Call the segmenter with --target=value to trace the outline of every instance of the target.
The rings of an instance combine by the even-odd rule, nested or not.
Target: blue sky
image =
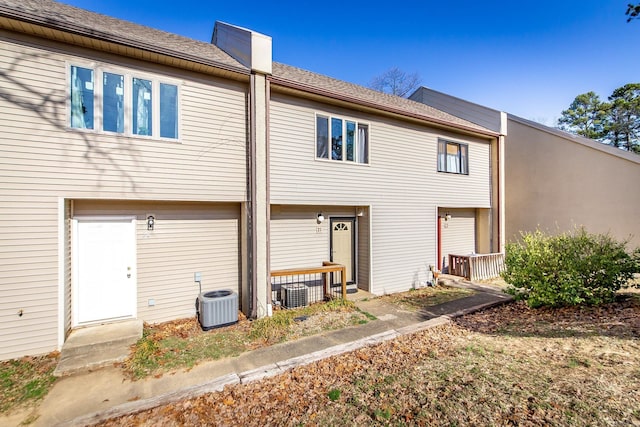
[[[392,67],[421,74],[423,85],[442,92],[550,125],[554,125],[562,110],[567,108],[576,95],[593,90],[605,100],[615,88],[631,82],[640,82],[640,20],[627,24],[624,14],[628,0],[560,0],[514,1],[474,0],[381,2],[367,1],[268,1],[136,0],[64,0],[68,4],[204,41],[210,40],[214,22],[219,20],[251,29],[273,37],[274,60],[365,86],[377,75]]]

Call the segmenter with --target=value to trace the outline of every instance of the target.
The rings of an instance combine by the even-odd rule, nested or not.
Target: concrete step
[[[54,372],[55,376],[62,376],[85,372],[107,366],[124,360],[129,355],[130,347],[142,337],[143,324],[142,320],[135,319],[126,321],[83,328],[72,331],[62,348],[59,362]]]

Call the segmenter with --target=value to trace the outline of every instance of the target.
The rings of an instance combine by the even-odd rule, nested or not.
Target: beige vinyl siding
[[[77,48],[67,51],[59,45],[0,31],[0,68],[6,72],[0,83],[0,130],[0,255],[0,359],[47,352],[56,349],[59,326],[58,307],[59,286],[58,259],[69,254],[58,253],[58,199],[160,200],[226,202],[238,204],[246,200],[246,89],[243,84],[122,59]],[[154,77],[161,81],[165,75],[179,85],[180,141],[111,135],[68,128],[67,97],[69,64],[86,65],[92,63],[101,64],[106,68]],[[185,314],[187,310],[173,308],[167,312]],[[63,329],[67,327],[69,313],[65,313]],[[226,270],[221,273],[225,278],[233,274]],[[40,48],[35,43],[48,43]]]
[[[451,218],[445,222],[444,218],[441,222],[442,226],[442,255],[444,259],[443,266],[448,266],[448,254],[461,255],[468,255],[476,252],[475,238],[476,236],[476,214],[474,209],[440,209],[440,210],[441,215],[450,214]]]
[[[351,217],[355,216],[353,207],[329,207],[272,205],[271,210],[270,233],[270,262],[272,270],[317,267],[322,266],[322,262],[330,260],[330,216],[345,217]],[[326,219],[321,224],[317,224],[317,215],[321,211]]]
[[[490,208],[490,141],[431,129],[427,127],[325,105],[274,93],[270,107],[270,191],[272,203],[300,203],[312,205],[337,204],[356,206],[370,206],[372,286],[371,290],[377,294],[405,290],[428,278],[428,266],[436,262],[436,214],[438,206]],[[315,159],[315,113],[352,119],[369,125],[369,165],[364,165]],[[469,145],[469,175],[437,173],[437,141],[439,137]]]
[[[331,107],[278,94],[272,94],[270,109],[270,194],[272,203],[300,203],[317,205],[330,204],[367,205],[366,200],[403,199],[414,201],[430,199],[441,201],[440,205],[458,206],[490,207],[490,146],[488,142],[393,120]],[[315,159],[315,113],[323,115],[335,115],[345,119],[352,119],[369,125],[370,164],[366,165],[354,163]],[[469,144],[469,175],[437,173],[437,137]]]
[[[118,61],[113,70],[161,79],[168,73],[167,81],[179,84],[181,134],[179,142],[149,138],[123,136],[68,128],[67,97],[69,64],[88,65],[92,63],[100,64],[108,70],[112,59],[108,56],[95,56],[83,51],[85,57],[57,54],[33,47],[0,41],[3,54],[0,58],[2,68],[12,70],[11,77],[0,83],[8,99],[0,103],[0,126],[4,130],[0,146],[4,155],[3,160],[12,166],[3,170],[4,188],[15,193],[33,189],[35,182],[42,195],[65,188],[73,181],[72,197],[132,198],[151,199],[241,201],[246,198],[246,118],[245,89],[243,85],[211,78],[208,83],[203,76],[176,74],[175,70],[164,69],[150,70],[135,62],[124,64]],[[20,77],[29,74],[30,79]]]
[[[199,292],[199,286],[194,280],[194,272],[200,272],[202,276],[202,291],[229,289],[240,293],[239,222],[240,206],[236,204],[194,203],[140,203],[76,200],[74,204],[74,216],[129,216],[136,216],[138,318],[150,323],[195,315],[195,299]],[[154,231],[147,231],[146,214],[154,214],[156,219]],[[149,299],[154,299],[155,305],[149,306]]]
[[[283,269],[315,267],[321,266],[323,261],[329,261],[329,221],[325,220],[322,224],[317,224],[316,216],[319,210],[311,207],[300,207],[272,206],[271,210],[270,233],[270,264],[271,270],[279,270]]]
[[[22,196],[20,200],[0,196],[0,359],[17,357],[27,354],[37,354],[56,349],[58,336],[57,323],[58,304],[57,269],[58,228],[57,223],[57,199],[48,204],[43,197],[29,198]],[[28,221],[23,219],[23,213],[33,212]],[[4,164],[0,168],[0,183],[4,182],[2,177]],[[4,161],[0,155],[0,164]]]

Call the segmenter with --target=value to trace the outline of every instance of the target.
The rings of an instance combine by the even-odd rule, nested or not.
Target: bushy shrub
[[[635,272],[640,272],[640,248],[629,254],[625,248],[627,242],[619,242],[608,235],[590,234],[583,228],[577,228],[573,232],[552,236],[539,232],[521,234],[521,242],[507,244],[504,269],[502,276],[510,285],[507,291],[518,299],[526,300],[530,307],[547,306],[595,305],[612,301],[617,291],[627,285]]]

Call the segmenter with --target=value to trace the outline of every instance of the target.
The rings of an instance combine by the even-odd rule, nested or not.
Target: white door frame
[[[72,219],[72,248],[71,246],[72,271],[71,318],[71,324],[72,328],[91,324],[93,322],[79,322],[79,263],[78,256],[79,238],[78,225],[79,221],[103,221],[107,222],[112,221],[130,221],[133,226],[133,238],[135,266],[133,268],[134,282],[132,285],[134,288],[134,295],[137,296],[137,246],[136,225],[137,217],[129,215],[127,216],[74,216]],[[132,318],[137,318],[137,301],[133,303]],[[105,321],[96,321],[96,325]]]
[[[352,259],[351,268],[352,278],[347,278],[347,282],[353,282],[357,283],[357,259],[358,255],[357,240],[357,234],[356,230],[357,224],[357,218],[353,216],[337,216],[329,218],[330,226],[330,231],[329,235],[330,243],[330,261],[333,262],[334,258],[333,254],[334,250],[333,227],[334,221],[338,222],[343,221],[350,221],[352,224],[351,234],[352,248],[351,255]]]

